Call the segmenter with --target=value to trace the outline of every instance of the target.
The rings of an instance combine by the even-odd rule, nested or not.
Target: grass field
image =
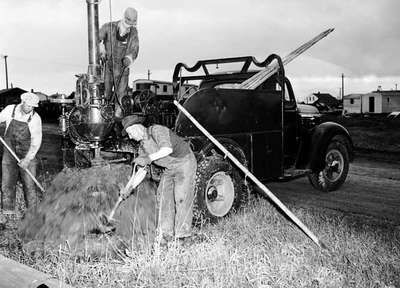
[[[348,129],[356,149],[364,149],[388,152],[400,153],[400,120],[388,120],[383,116],[372,116],[363,118],[359,117],[346,118],[339,116],[331,117],[333,116],[323,116],[324,121],[332,120],[341,124]]]
[[[128,251],[116,260],[107,259],[95,260],[75,256],[64,246],[55,251],[47,251],[34,255],[26,255],[12,231],[0,238],[0,253],[13,259],[60,278],[76,287],[392,287],[400,287],[400,229],[387,222],[378,222],[374,219],[328,210],[304,207],[288,207],[329,247],[329,251],[320,249],[264,199],[253,199],[244,210],[214,225],[206,225],[198,229],[191,243],[173,245],[166,249],[162,249],[156,245],[151,249],[140,251]]]
[[[148,250],[136,251],[125,251],[116,259],[107,258],[95,259],[73,254],[66,245],[54,250],[47,250],[40,253],[30,254],[24,250],[14,230],[0,231],[0,253],[8,257],[61,279],[75,287],[387,287],[394,288],[400,287],[400,228],[389,222],[326,209],[321,209],[304,206],[289,205],[290,209],[329,247],[328,251],[319,248],[264,199],[253,199],[242,211],[215,224],[196,228],[196,235],[190,243],[173,245],[165,250],[156,245]],[[356,147],[363,148],[400,151],[400,130],[396,126],[371,119],[354,121],[343,119],[342,124],[349,129]],[[61,168],[59,158],[51,149],[52,145],[44,145],[42,151],[44,167],[51,166],[50,174]],[[54,133],[53,138],[48,137],[44,140],[55,145],[58,140]],[[40,175],[41,179],[49,185],[51,176]]]

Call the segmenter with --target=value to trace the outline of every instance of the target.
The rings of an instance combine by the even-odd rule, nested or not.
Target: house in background
[[[368,113],[378,114],[383,113],[390,113],[396,111],[400,111],[400,90],[381,90],[377,90],[369,93],[361,94],[350,94],[344,96],[343,106],[343,114],[361,113],[359,114]]]
[[[315,106],[320,112],[330,112],[339,110],[343,107],[341,101],[331,95],[331,94],[327,93],[323,93],[317,92],[319,93],[314,93],[306,97],[305,101],[303,101],[307,104]]]
[[[134,81],[133,82],[133,87],[132,91],[149,90],[153,92],[155,94],[161,96],[172,96],[173,94],[173,86],[172,82],[163,81],[157,80],[138,79]],[[183,84],[180,88],[180,95],[190,95],[197,91],[197,85],[191,84]]]
[[[35,94],[39,97],[39,102],[48,101],[49,99],[48,100],[48,95],[47,95],[43,93],[38,91],[33,91],[35,90],[31,89],[31,92]]]
[[[4,109],[7,105],[13,104],[17,104],[21,102],[20,98],[21,94],[27,92],[27,91],[17,87],[13,88],[0,90],[0,110]]]

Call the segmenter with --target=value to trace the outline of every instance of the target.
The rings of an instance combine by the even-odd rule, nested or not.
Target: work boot
[[[166,248],[170,242],[174,240],[174,237],[169,235],[164,235],[166,234],[162,235],[159,239],[159,243],[160,247]]]
[[[191,236],[186,236],[188,237],[180,237],[175,239],[177,240],[175,240],[177,244],[178,245],[183,248],[186,248],[193,245],[194,243],[193,239],[194,240]]]
[[[0,231],[4,230],[6,227],[6,223],[7,225],[8,220],[5,215],[1,212],[0,213]]]
[[[13,225],[12,225],[14,222],[14,227],[18,219],[18,217],[16,211],[12,210],[3,210],[1,214],[1,215],[5,217],[2,219],[6,219],[4,221],[4,225],[2,225],[5,229],[7,226],[11,226],[9,227],[10,229]]]

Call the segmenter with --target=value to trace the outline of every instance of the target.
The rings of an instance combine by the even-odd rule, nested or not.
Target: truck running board
[[[284,171],[284,175],[283,176],[278,178],[278,180],[284,182],[299,178],[303,177],[312,172],[311,171],[310,169],[288,169]]]

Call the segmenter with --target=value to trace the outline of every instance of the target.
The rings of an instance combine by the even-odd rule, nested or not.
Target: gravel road
[[[389,163],[363,157],[364,158],[358,158],[351,164],[349,174],[347,179],[343,186],[337,191],[326,193],[322,193],[314,189],[309,183],[307,178],[301,178],[290,182],[266,183],[267,187],[284,203],[296,203],[296,205],[324,207],[350,213],[362,214],[392,221],[397,225],[400,225],[400,163]]]

